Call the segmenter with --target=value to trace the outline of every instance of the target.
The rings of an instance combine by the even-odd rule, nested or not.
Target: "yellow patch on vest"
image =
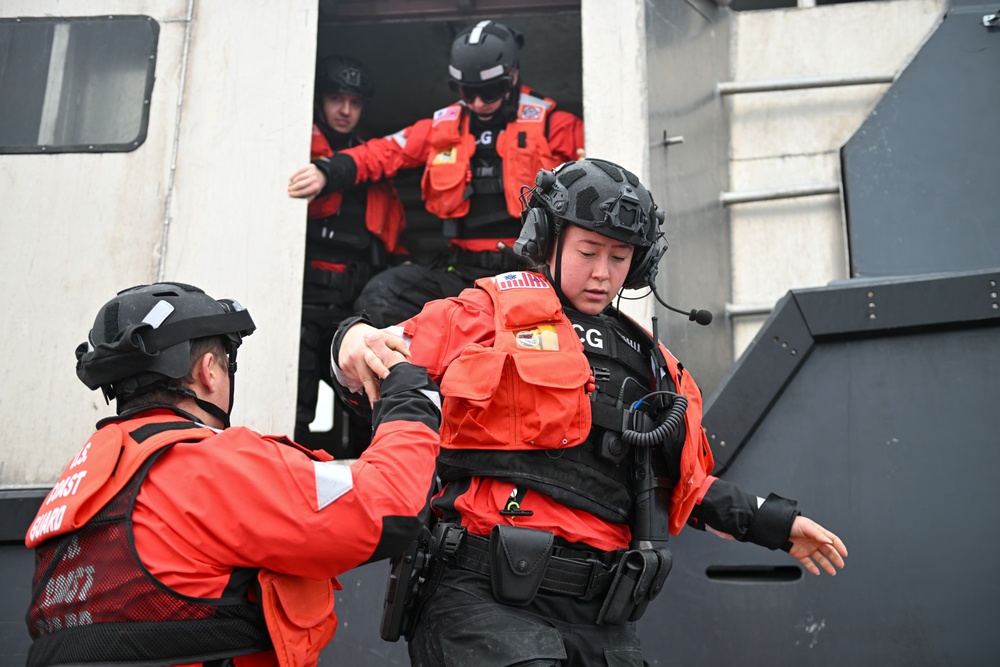
[[[554,325],[544,324],[534,328],[514,332],[515,340],[518,347],[527,349],[559,351],[559,341],[557,332]]]
[[[455,147],[451,147],[451,148],[438,152],[434,157],[432,161],[432,165],[450,164],[454,164],[457,158],[456,153],[457,152]]]

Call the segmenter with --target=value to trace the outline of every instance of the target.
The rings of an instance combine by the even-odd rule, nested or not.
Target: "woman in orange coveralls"
[[[797,512],[796,503],[772,494],[763,500],[711,475],[713,460],[701,423],[701,393],[686,370],[644,330],[610,305],[619,290],[653,284],[657,263],[665,249],[658,244],[663,216],[645,187],[627,170],[606,161],[587,159],[537,173],[515,249],[538,263],[546,262],[540,273],[513,272],[483,279],[456,298],[433,302],[401,326],[401,339],[357,322],[345,322],[335,339],[338,379],[350,389],[379,396],[367,341],[380,339],[407,353],[441,383],[444,416],[438,472],[445,485],[431,503],[438,521],[459,526],[418,602],[408,649],[414,665],[643,665],[635,622],[662,586],[671,562],[665,539],[688,525],[739,540],[787,550],[814,574],[843,567],[847,549],[836,535]]]
[[[163,283],[124,290],[101,309],[88,339],[77,350],[79,377],[87,386],[117,400],[118,415],[98,422],[98,429],[77,452],[42,505],[25,541],[37,553],[28,626],[33,640],[27,665],[279,665],[286,667],[313,665],[337,628],[333,606],[336,575],[364,563],[397,554],[418,535],[431,487],[439,438],[440,409],[436,387],[423,370],[402,362],[404,356],[374,342],[384,389],[373,420],[376,428],[372,445],[354,464],[340,464],[323,451],[310,451],[282,437],[261,435],[244,427],[229,427],[237,347],[255,328],[247,311],[233,301],[216,301],[197,288],[177,283]]]

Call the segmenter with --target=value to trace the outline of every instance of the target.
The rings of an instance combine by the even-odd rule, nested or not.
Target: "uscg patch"
[[[518,113],[518,119],[525,121],[539,121],[543,117],[544,111],[544,107],[532,104],[521,104]]]
[[[519,288],[542,289],[547,289],[549,285],[546,279],[542,276],[538,274],[530,272],[512,272],[496,276],[493,279],[498,288],[502,290]]]

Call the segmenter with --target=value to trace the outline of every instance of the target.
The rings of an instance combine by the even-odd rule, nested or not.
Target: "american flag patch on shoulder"
[[[550,286],[545,278],[538,274],[530,272],[511,272],[495,276],[493,279],[498,288],[502,290],[517,288],[546,289]]]
[[[433,115],[432,125],[435,125],[439,122],[457,119],[459,117],[461,110],[456,104],[436,111],[435,111]]]

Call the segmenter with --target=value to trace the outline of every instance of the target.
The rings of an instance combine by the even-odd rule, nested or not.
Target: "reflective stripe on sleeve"
[[[421,395],[422,394],[434,403],[434,404],[440,414],[441,408],[441,402],[440,393],[436,391],[424,390],[420,390]]]
[[[335,501],[353,488],[353,474],[349,465],[336,461],[316,462],[314,464],[318,510],[322,510],[328,505]]]

